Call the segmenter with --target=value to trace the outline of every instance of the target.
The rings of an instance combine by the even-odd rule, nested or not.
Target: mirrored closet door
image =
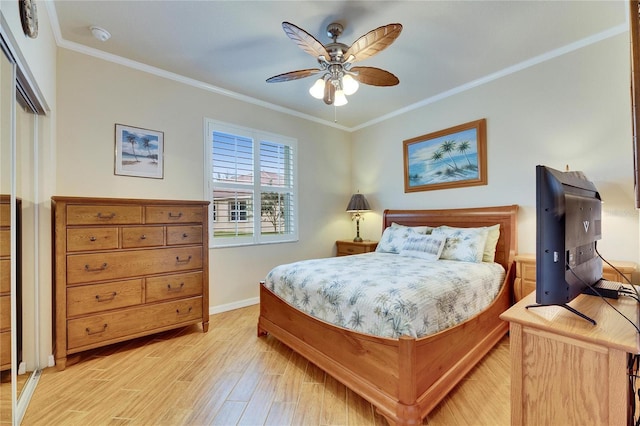
[[[39,115],[45,112],[38,90],[30,84],[33,79],[19,54],[15,49],[16,44],[7,31],[3,18],[0,28],[1,63],[0,68],[0,423],[18,425],[23,416],[40,374],[38,331],[39,259],[39,232],[38,197]]]
[[[15,286],[14,281],[15,261],[11,258],[16,251],[12,248],[13,232],[11,206],[15,199],[12,195],[13,191],[13,137],[12,124],[14,115],[12,110],[15,97],[15,65],[3,53],[0,57],[0,424],[7,424],[12,422],[13,415],[16,399],[16,372],[12,367],[12,343],[13,335],[11,327],[16,304],[11,292]]]

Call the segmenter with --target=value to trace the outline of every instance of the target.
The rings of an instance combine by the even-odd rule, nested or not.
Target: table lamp
[[[359,234],[359,221],[364,219],[360,212],[368,211],[371,209],[364,195],[357,193],[352,195],[348,205],[346,211],[352,213],[352,220],[355,219],[357,232],[356,237],[352,240],[355,242],[362,242],[363,240]]]

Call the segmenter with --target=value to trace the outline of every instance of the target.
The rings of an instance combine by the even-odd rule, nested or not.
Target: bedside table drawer
[[[351,245],[349,246],[341,247],[338,251],[338,256],[343,255],[348,255],[366,253],[367,251],[366,247],[362,246],[355,246]]]
[[[378,243],[375,241],[369,241],[355,242],[351,240],[336,240],[337,251],[336,256],[344,256],[353,255],[371,252],[375,251]]]

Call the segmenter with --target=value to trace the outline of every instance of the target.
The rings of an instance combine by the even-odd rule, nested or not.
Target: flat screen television
[[[566,304],[602,279],[602,260],[596,250],[596,241],[601,240],[601,197],[595,186],[582,172],[572,171],[563,172],[539,164],[536,168],[536,301],[537,305],[560,305],[590,320]]]

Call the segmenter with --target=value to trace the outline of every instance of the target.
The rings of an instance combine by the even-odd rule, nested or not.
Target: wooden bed
[[[456,326],[423,338],[402,337],[398,339],[378,337],[353,331],[326,323],[295,309],[274,294],[261,283],[260,288],[260,313],[257,330],[259,336],[270,334],[373,404],[391,425],[417,425],[490,350],[508,332],[508,324],[498,318],[511,305],[515,267],[513,260],[516,253],[516,217],[518,205],[448,210],[384,210],[383,229],[393,222],[409,226],[425,225],[436,226],[473,227],[500,224],[500,237],[497,245],[495,261],[503,265],[507,272],[505,280],[495,301],[481,313]]]

